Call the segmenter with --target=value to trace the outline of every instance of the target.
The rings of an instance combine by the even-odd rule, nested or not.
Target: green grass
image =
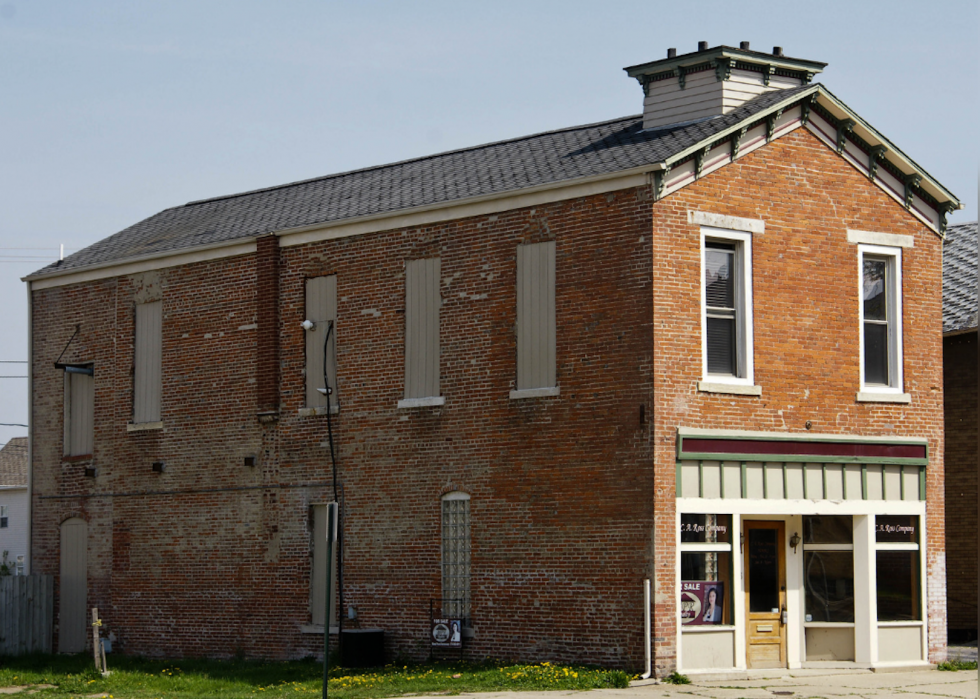
[[[949,660],[943,662],[938,665],[937,669],[942,671],[977,670],[979,664],[975,661]]]
[[[323,664],[312,660],[287,662],[191,660],[168,661],[112,655],[108,659],[110,675],[104,678],[96,671],[91,656],[34,655],[14,658],[0,658],[0,687],[50,685],[54,687],[39,690],[37,694],[75,697],[110,696],[114,699],[148,699],[152,697],[208,698],[321,696]],[[626,673],[585,667],[553,665],[511,665],[448,663],[440,664],[387,666],[383,668],[360,670],[331,668],[328,685],[329,696],[339,699],[377,699],[408,694],[458,694],[462,692],[521,690],[582,690],[603,687],[626,687],[630,678]]]

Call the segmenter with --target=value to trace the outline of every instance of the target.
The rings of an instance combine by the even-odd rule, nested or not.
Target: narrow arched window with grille
[[[471,547],[470,516],[470,495],[456,491],[443,495],[441,504],[442,562],[442,598],[443,616],[468,620],[470,613]]]

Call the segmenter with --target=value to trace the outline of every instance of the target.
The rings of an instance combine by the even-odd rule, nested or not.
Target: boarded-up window
[[[323,625],[327,606],[326,595],[326,529],[327,509],[325,505],[312,506],[313,514],[313,552],[310,593],[311,622],[315,625]],[[337,626],[337,611],[336,607],[337,587],[336,542],[334,548],[334,565],[332,569],[332,579],[330,609],[330,626]]]
[[[405,398],[438,397],[440,390],[439,380],[440,289],[440,258],[434,258],[406,262],[406,306],[405,311],[406,335],[405,358]]]
[[[135,316],[134,383],[133,423],[159,422],[161,418],[162,371],[161,367],[162,345],[162,301],[137,304]]]
[[[338,395],[336,357],[336,275],[308,279],[306,283],[306,320],[314,322],[314,328],[306,332],[306,407],[327,407],[327,397],[323,391],[329,382],[331,405],[338,405]]]
[[[556,325],[555,302],[555,241],[518,246],[517,259],[517,389],[556,387]]]
[[[64,454],[72,456],[92,454],[93,449],[94,377],[88,374],[65,371],[64,429]]]

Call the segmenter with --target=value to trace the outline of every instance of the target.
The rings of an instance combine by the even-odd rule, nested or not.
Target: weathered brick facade
[[[977,373],[977,332],[969,332],[944,338],[945,425],[946,441],[945,457],[948,464],[945,490],[947,503],[946,516],[946,537],[948,550],[957,554],[948,561],[947,595],[949,611],[948,629],[952,640],[966,641],[977,638],[977,532],[978,523],[976,502],[978,482],[977,465],[978,444],[977,407],[978,384]]]
[[[274,236],[259,239],[256,253],[33,292],[34,571],[59,575],[59,524],[72,515],[89,521],[89,606],[98,606],[121,652],[160,655],[299,657],[320,652],[323,636],[300,632],[309,623],[310,507],[333,499],[325,416],[304,416],[304,280],[336,273],[339,410],[334,426],[345,513],[344,604],[356,607],[361,625],[385,629],[389,654],[420,659],[427,656],[429,600],[440,596],[440,495],[459,490],[471,495],[473,627],[469,657],[571,660],[637,668],[643,663],[643,580],[654,578],[654,655],[660,675],[676,667],[675,437],[678,427],[731,428],[791,433],[815,432],[867,436],[914,436],[929,439],[927,482],[929,656],[943,656],[946,632],[941,334],[941,239],[807,131],[799,129],[657,202],[646,186],[441,223],[281,248]],[[755,363],[761,397],[698,393],[701,370],[699,233],[689,209],[765,220],[766,230],[754,241]],[[857,257],[845,236],[848,228],[912,235],[915,246],[904,251],[904,386],[911,404],[856,403],[859,382]],[[515,382],[515,264],[517,244],[556,240],[557,369],[560,396],[510,401]],[[396,409],[403,387],[405,261],[441,257],[441,407]],[[163,300],[163,429],[126,431],[131,415],[135,299]],[[63,375],[51,365],[79,324],[65,360],[95,362],[95,453],[90,461],[62,458]],[[84,477],[84,466],[97,466],[97,478]],[[168,464],[163,474],[150,470],[156,460]]]

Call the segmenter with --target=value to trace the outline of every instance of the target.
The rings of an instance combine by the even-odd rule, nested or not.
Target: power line
[[[27,427],[29,426],[25,424],[15,423],[0,423],[0,426],[7,426],[11,427],[15,426],[20,427]]]
[[[0,374],[0,379],[9,378],[20,379],[24,379],[28,378],[25,374],[25,376],[2,375],[1,375]]]
[[[28,363],[27,360],[0,360],[0,363],[21,363],[25,364]]]

